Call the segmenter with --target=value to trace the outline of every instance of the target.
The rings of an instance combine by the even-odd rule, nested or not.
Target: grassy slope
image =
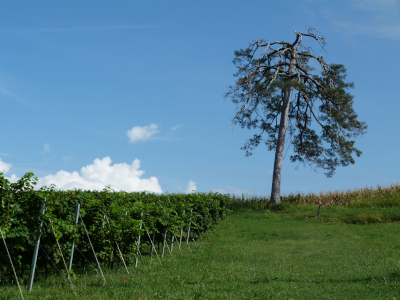
[[[142,261],[137,269],[132,269],[132,274],[128,276],[121,269],[119,274],[107,274],[108,285],[104,286],[95,276],[74,278],[74,283],[80,299],[208,299],[345,299],[400,299],[400,225],[395,223],[361,225],[331,222],[337,212],[332,208],[322,210],[322,218],[304,219],[303,213],[308,214],[311,208],[298,206],[289,209],[290,213],[265,213],[249,211],[234,212],[211,232],[208,240],[191,243],[191,252],[185,245],[182,255],[175,247],[173,260],[169,257],[162,259],[162,266],[155,259],[151,265]],[[35,284],[33,293],[28,294],[24,288],[25,299],[36,299],[44,297],[51,299],[75,298],[65,280],[55,278]],[[17,299],[18,289],[1,287],[0,292],[0,299]]]

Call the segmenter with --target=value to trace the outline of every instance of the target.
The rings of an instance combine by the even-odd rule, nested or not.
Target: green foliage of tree
[[[353,108],[353,96],[348,92],[355,84],[346,81],[346,68],[340,64],[327,64],[321,55],[318,57],[313,54],[313,49],[302,44],[304,36],[311,41],[317,42],[322,49],[326,46],[325,39],[316,35],[315,30],[311,29],[307,33],[295,32],[296,37],[293,43],[281,41],[271,43],[263,40],[258,40],[251,43],[248,48],[235,51],[235,56],[233,62],[238,69],[235,75],[237,79],[226,95],[237,107],[237,112],[233,120],[234,124],[246,128],[260,131],[249,139],[242,148],[246,151],[247,156],[251,155],[253,150],[264,140],[268,150],[275,150],[274,174],[271,195],[271,202],[280,203],[280,187],[283,152],[287,131],[293,151],[290,161],[314,165],[325,170],[328,177],[332,176],[338,166],[346,166],[354,163],[354,155],[361,156],[361,151],[354,146],[354,138],[365,133],[367,127],[364,122],[360,122]]]

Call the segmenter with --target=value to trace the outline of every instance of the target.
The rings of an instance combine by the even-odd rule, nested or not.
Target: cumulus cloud
[[[12,165],[8,163],[2,161],[1,157],[0,159],[0,172],[3,172],[4,174],[8,172],[9,172],[10,168],[11,170]]]
[[[113,190],[130,192],[147,191],[157,193],[163,193],[156,177],[151,177],[147,179],[142,179],[141,177],[145,172],[139,169],[140,167],[140,160],[136,159],[129,165],[125,163],[117,164],[112,165],[112,161],[110,157],[105,157],[102,159],[96,158],[92,164],[82,167],[80,173],[76,171],[72,172],[68,172],[62,170],[53,175],[49,175],[39,178],[38,187],[54,184],[58,189],[65,190],[77,189],[90,190],[101,190],[110,185]]]
[[[196,192],[197,189],[196,184],[195,182],[190,180],[187,185],[185,192],[186,193],[188,193],[186,194],[190,193]]]
[[[106,186],[110,186],[114,190],[118,191],[135,192],[145,191],[157,193],[163,193],[156,177],[145,178],[141,178],[146,171],[140,170],[140,160],[136,159],[130,165],[126,163],[114,164],[109,156],[102,159],[96,158],[92,164],[81,168],[80,172],[68,172],[63,170],[59,171],[55,174],[48,175],[43,177],[39,177],[37,187],[55,185],[57,189],[64,190],[80,189],[85,190],[103,190]],[[8,173],[12,165],[4,162],[0,157],[0,172]],[[9,179],[12,183],[20,179],[13,173]]]
[[[151,137],[159,132],[158,127],[158,125],[154,124],[150,124],[150,125],[142,127],[143,126],[136,126],[132,128],[133,129],[127,131],[127,135],[129,139],[130,143],[133,143],[150,139]]]

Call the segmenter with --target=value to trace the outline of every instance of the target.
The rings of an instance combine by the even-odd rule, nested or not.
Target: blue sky
[[[364,152],[354,165],[338,169],[333,178],[326,178],[323,171],[315,172],[309,167],[290,163],[290,148],[283,164],[281,193],[333,191],[400,183],[400,98],[399,94],[400,0],[383,0],[215,1],[0,1],[0,166],[13,181],[30,171],[39,177],[40,184],[55,184],[60,188],[79,188],[100,189],[106,185],[122,190],[146,190],[161,192],[213,191],[251,195],[270,195],[274,154],[261,145],[249,158],[240,148],[253,132],[231,125],[236,106],[223,96],[234,81],[235,68],[232,62],[234,50],[247,47],[250,42],[257,39],[294,41],[294,31],[306,31],[311,27],[316,28],[327,41],[324,61],[344,64],[348,71],[348,80],[355,82],[354,105],[360,119],[368,124],[368,133],[356,140],[356,146]]]

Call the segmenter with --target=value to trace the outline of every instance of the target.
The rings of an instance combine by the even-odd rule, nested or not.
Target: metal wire
[[[3,237],[3,233],[0,227],[1,238],[2,237],[7,253],[10,260],[11,265],[14,272],[15,277],[17,282],[21,297],[22,297],[23,300],[24,298],[21,287],[20,286],[16,272],[10,255],[5,239],[4,235]]]
[[[48,254],[42,246],[43,245],[39,245],[41,249],[42,249],[49,259],[50,261],[60,274],[62,274],[61,272],[57,267]]]
[[[4,279],[9,286],[10,287],[11,287],[10,283],[9,283],[3,273],[0,271],[0,277],[4,278]]]

